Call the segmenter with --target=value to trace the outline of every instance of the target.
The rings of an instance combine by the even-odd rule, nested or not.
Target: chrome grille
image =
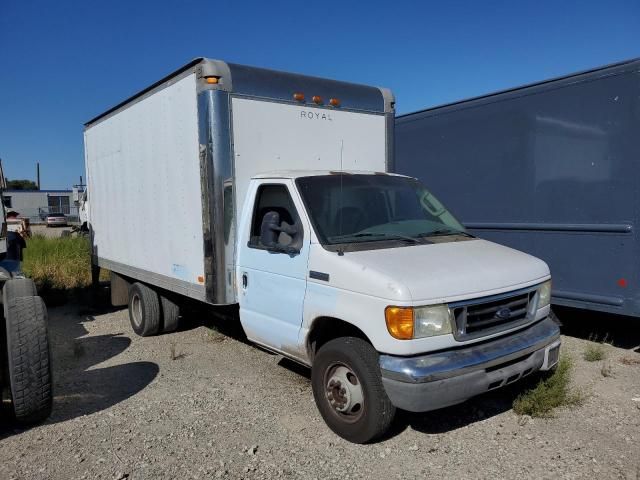
[[[496,296],[450,305],[455,319],[456,327],[455,337],[465,340],[509,329],[533,320],[537,303],[537,287]]]

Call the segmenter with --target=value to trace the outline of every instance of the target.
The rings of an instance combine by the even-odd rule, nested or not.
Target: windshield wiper
[[[439,229],[431,232],[423,233],[419,234],[420,237],[439,236],[454,235],[462,235],[470,237],[475,239],[475,237],[467,232],[453,229]]]
[[[403,240],[410,241],[417,244],[424,244],[424,242],[417,238],[400,234],[392,233],[379,233],[363,232],[360,233],[331,237],[331,241],[336,241],[345,240],[350,238],[373,237],[382,237],[393,238],[399,240]]]

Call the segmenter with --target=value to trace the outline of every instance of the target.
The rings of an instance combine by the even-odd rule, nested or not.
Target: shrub
[[[520,415],[529,415],[533,417],[550,417],[554,409],[563,406],[572,406],[579,405],[584,400],[580,393],[571,391],[570,384],[571,373],[573,366],[572,360],[568,357],[562,357],[559,362],[555,370],[551,376],[541,381],[533,388],[523,393],[516,398],[513,404],[514,412]]]

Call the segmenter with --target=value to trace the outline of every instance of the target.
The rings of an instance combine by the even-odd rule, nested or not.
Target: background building
[[[5,190],[3,194],[4,202],[6,209],[18,212],[20,216],[29,218],[32,223],[42,222],[48,213],[61,213],[68,217],[68,221],[76,221],[78,217],[78,208],[74,200],[73,190]]]

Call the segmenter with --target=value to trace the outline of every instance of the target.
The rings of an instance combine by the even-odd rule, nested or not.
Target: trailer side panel
[[[632,315],[640,315],[640,277],[638,273],[638,173],[640,165],[640,76],[639,63],[629,65],[604,69],[399,117],[396,122],[396,164],[398,172],[419,177],[479,236],[528,252],[549,262],[554,280],[554,303]]]

